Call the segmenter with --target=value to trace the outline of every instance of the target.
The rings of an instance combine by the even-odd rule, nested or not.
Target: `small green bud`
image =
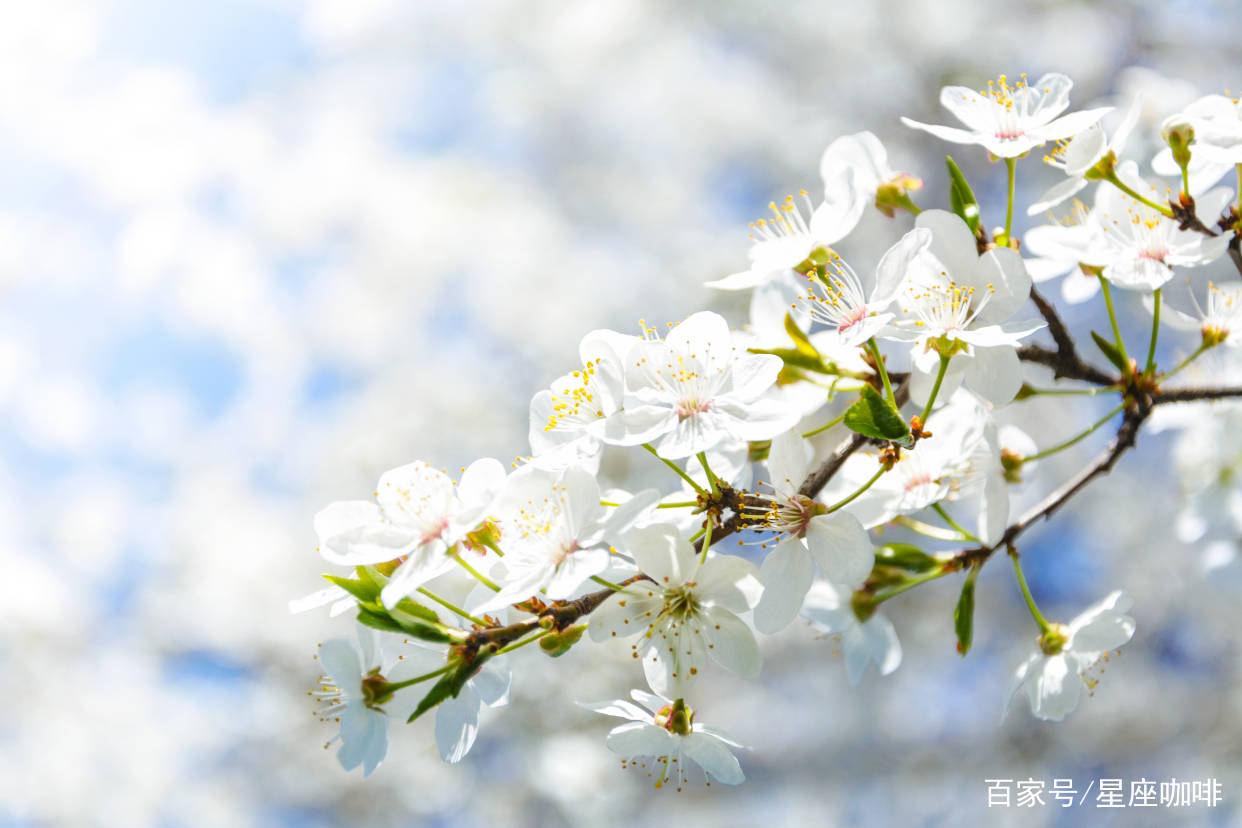
[[[1193,126],[1181,116],[1174,115],[1164,121],[1161,130],[1161,136],[1172,151],[1173,157],[1178,166],[1184,169],[1189,163],[1191,155],[1190,146],[1195,141],[1195,134]]]
[[[1202,340],[1202,344],[1204,348],[1210,348],[1221,344],[1228,339],[1230,333],[1228,330],[1212,325],[1206,324],[1201,328]]]
[[[1069,639],[1069,631],[1066,625],[1058,623],[1051,623],[1045,632],[1036,639],[1040,650],[1046,655],[1051,656],[1059,654],[1064,648]]]
[[[886,216],[890,218],[894,217],[896,209],[910,210],[913,214],[919,212],[907,194],[911,191],[916,191],[922,188],[923,182],[921,178],[903,173],[899,173],[893,178],[878,187],[875,200],[875,207]]]
[[[894,567],[913,572],[926,572],[939,566],[940,562],[920,549],[910,544],[893,543],[876,549],[875,555],[877,564]]]
[[[1110,149],[1094,166],[1087,170],[1084,174],[1085,179],[1089,181],[1104,180],[1110,180],[1116,177],[1116,173],[1115,169],[1117,161],[1116,153]]]
[[[874,595],[864,590],[856,590],[851,599],[851,607],[855,615],[859,622],[864,622],[870,619],[874,614],[877,608],[877,604]]]
[[[771,447],[771,440],[750,442],[748,446],[748,458],[749,462],[762,462],[768,459]]]
[[[553,632],[548,634],[539,639],[539,646],[549,656],[555,658],[565,654],[575,644],[579,641],[586,629],[587,624],[581,624],[569,628],[561,633]]]
[[[1001,456],[1001,462],[1004,479],[1007,483],[1014,484],[1022,482],[1021,473],[1025,458],[1008,449],[1002,449]]]
[[[689,735],[692,731],[694,711],[686,705],[683,699],[679,698],[670,705],[663,708],[655,714],[654,723],[658,726],[663,728],[676,735]]]

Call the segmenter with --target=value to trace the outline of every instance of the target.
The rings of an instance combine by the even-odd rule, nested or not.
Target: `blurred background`
[[[952,611],[958,584],[949,578],[886,605],[906,648],[900,670],[850,689],[834,646],[800,623],[765,643],[765,674],[753,683],[715,672],[696,708],[748,744],[743,787],[657,791],[603,748],[610,722],[572,704],[623,696],[642,679],[630,664],[582,646],[562,659],[516,658],[512,706],[487,714],[478,745],[459,767],[440,762],[428,721],[395,730],[388,760],[369,780],[341,771],[305,692],[316,679],[315,642],[352,634],[348,618],[288,614],[287,603],[322,584],[310,518],[328,501],[365,497],[382,471],[417,458],[454,468],[481,456],[525,455],[529,396],[574,364],[581,334],[599,326],[634,332],[640,316],[658,324],[709,306],[744,322],[745,297],[711,292],[700,283],[744,267],[748,222],[790,191],[819,189],[818,156],[833,137],[869,128],[887,144],[893,166],[924,177],[923,205],[946,202],[942,154],[955,152],[995,225],[1003,214],[1003,170],[976,148],[952,147],[900,126],[898,115],[945,124],[936,96],[945,82],[980,88],[999,73],[1062,71],[1074,78],[1073,107],[1148,95],[1147,128],[1196,95],[1239,88],[1239,5],[1225,2],[786,2],[766,8],[739,2],[402,2],[398,0],[238,0],[172,4],[145,0],[7,2],[0,31],[0,458],[0,695],[0,823],[18,825],[798,825],[1107,824],[1094,808],[988,811],[985,778],[1221,779],[1224,804],[1155,812],[1153,824],[1239,824],[1242,775],[1238,581],[1200,566],[1206,541],[1237,535],[1213,525],[1197,544],[1181,543],[1171,527],[1183,506],[1168,434],[1144,433],[1138,450],[1026,542],[1027,574],[1046,614],[1066,620],[1117,587],[1133,593],[1139,633],[1066,725],[1037,722],[1020,702],[1001,723],[1005,689],[1035,634],[1006,566],[989,566],[980,578],[974,649],[964,661],[953,650]],[[1101,397],[1020,403],[1004,413],[1045,445],[1074,433],[1109,407]],[[910,222],[870,215],[842,251],[862,271]],[[1023,499],[1048,491],[1108,440],[1104,432],[1041,466]],[[1033,156],[1018,168],[1028,198],[1060,179]],[[1077,332],[1102,324],[1094,304],[1066,311]],[[1134,296],[1122,297],[1129,331],[1148,325]],[[1167,336],[1161,354],[1182,355],[1196,342]]]

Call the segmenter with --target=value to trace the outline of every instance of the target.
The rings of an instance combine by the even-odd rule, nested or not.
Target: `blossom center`
[[[679,422],[701,413],[705,412],[711,409],[712,403],[711,399],[700,399],[694,396],[683,398],[678,400],[675,406],[675,410],[678,416]]]

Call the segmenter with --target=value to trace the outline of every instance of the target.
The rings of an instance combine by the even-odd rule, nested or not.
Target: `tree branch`
[[[1214,387],[1212,388],[1189,388],[1169,390],[1159,390],[1151,393],[1151,400],[1153,405],[1182,402],[1211,400],[1242,397],[1242,387]]]
[[[1017,353],[1020,360],[1043,365],[1054,370],[1054,377],[1079,380],[1105,387],[1118,384],[1120,380],[1086,363],[1075,353],[1067,359],[1060,352],[1036,345],[1026,345],[1018,348]]]
[[[990,546],[977,547],[959,552],[954,557],[964,567],[985,562],[997,549],[1009,546],[1027,529],[1037,521],[1048,518],[1095,478],[1109,473],[1124,453],[1135,445],[1138,431],[1151,412],[1151,405],[1141,405],[1127,409],[1113,441],[1094,461],[1007,528],[998,542]]]

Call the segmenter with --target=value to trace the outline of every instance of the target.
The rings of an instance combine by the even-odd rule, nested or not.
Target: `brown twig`
[[[1242,397],[1242,387],[1215,387],[1213,388],[1188,388],[1168,390],[1160,390],[1152,392],[1151,399],[1153,405],[1179,402],[1202,401]]]
[[[1136,405],[1126,410],[1122,423],[1110,445],[1089,465],[1009,526],[995,544],[964,550],[954,555],[954,560],[960,562],[961,568],[985,562],[997,549],[1009,546],[1027,529],[1037,521],[1048,518],[1096,477],[1109,473],[1124,453],[1135,445],[1138,431],[1151,412],[1151,405]]]
[[[1036,345],[1025,345],[1016,350],[1020,360],[1043,365],[1054,370],[1054,377],[1079,380],[1105,387],[1118,384],[1120,379],[1110,375],[1086,363],[1075,352],[1067,358],[1060,352]]]

